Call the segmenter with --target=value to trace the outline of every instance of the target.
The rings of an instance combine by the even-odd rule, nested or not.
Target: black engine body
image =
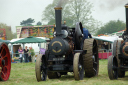
[[[59,22],[61,22],[61,9],[62,9],[60,6],[59,8],[55,8],[56,24],[54,35],[54,37],[50,42],[48,45],[48,51],[47,49],[45,56],[46,54],[48,63],[47,64],[49,73],[50,71],[61,72],[72,72],[73,70],[73,57],[75,53],[75,52],[80,51],[82,51],[81,44],[82,42],[83,44],[83,39],[82,35],[83,31],[82,28],[82,24],[78,22],[79,23],[77,23],[75,28],[70,28],[65,25],[65,24],[63,25]]]
[[[54,39],[51,40],[48,46],[48,59],[47,57],[48,61],[48,69],[49,71],[68,72],[68,71],[72,72],[73,70],[73,59],[74,53],[75,47],[74,49],[75,44],[74,39],[75,41],[75,37],[73,37],[75,33],[74,29],[72,29],[69,31],[70,28],[66,27],[68,26],[63,26],[62,24],[62,30],[60,35],[55,34],[55,35]]]

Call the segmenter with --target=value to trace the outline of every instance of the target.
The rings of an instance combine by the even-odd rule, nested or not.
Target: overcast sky
[[[0,0],[0,23],[5,23],[9,26],[11,26],[13,33],[16,32],[16,26],[20,26],[20,22],[23,20],[25,20],[29,18],[31,18],[35,20],[35,24],[36,23],[39,21],[41,21],[42,17],[42,13],[47,5],[52,3],[53,0]],[[115,20],[119,19],[125,22],[125,8],[124,6],[127,2],[128,4],[128,0],[87,0],[94,4],[94,6],[92,16],[96,19],[104,23],[106,23],[110,21],[111,20]]]

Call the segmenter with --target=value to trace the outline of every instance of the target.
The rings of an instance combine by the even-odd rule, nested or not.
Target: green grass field
[[[61,78],[57,79],[48,79],[45,81],[38,82],[36,81],[35,70],[35,63],[13,63],[11,66],[11,72],[9,80],[4,82],[0,82],[0,85],[128,85],[128,73],[126,73],[126,77],[124,78],[120,78],[117,80],[110,80],[108,76],[107,67],[107,60],[100,60],[99,67],[99,75],[95,77],[89,78],[84,78],[83,80],[77,81],[74,80],[74,77],[72,73],[67,73],[70,75],[62,76]]]

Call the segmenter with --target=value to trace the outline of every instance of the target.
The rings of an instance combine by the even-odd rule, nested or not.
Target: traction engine
[[[76,27],[72,28],[67,27],[66,25],[62,25],[61,22],[61,12],[62,8],[60,7],[55,7],[55,13],[56,25],[55,30],[56,32],[54,33],[55,35],[48,45],[48,49],[46,50],[45,55],[38,55],[35,67],[36,77],[37,81],[45,81],[47,78],[47,74],[49,79],[60,78],[62,74],[63,75],[67,75],[68,72],[73,72],[75,80],[82,80],[84,77],[84,72],[86,77],[92,77],[98,75],[99,66],[98,49],[97,43],[96,40],[91,38],[83,40],[83,33],[82,24],[81,22],[77,22],[76,25]]]
[[[126,11],[126,31],[124,31],[124,33],[122,35],[122,40],[115,40],[113,44],[113,49],[112,56],[109,57],[108,62],[108,74],[110,79],[113,80],[119,78],[117,77],[121,78],[125,76],[125,72],[128,71],[128,4],[125,5]]]

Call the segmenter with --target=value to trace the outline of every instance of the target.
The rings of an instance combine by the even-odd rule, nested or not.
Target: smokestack
[[[62,13],[61,0],[60,0],[57,6],[58,7],[53,8],[55,9],[55,14],[56,26],[56,34],[62,34],[61,33],[61,23],[62,17],[61,13]],[[58,36],[59,35],[57,35],[57,36]]]
[[[128,2],[125,6],[126,10],[126,34],[128,34]]]

